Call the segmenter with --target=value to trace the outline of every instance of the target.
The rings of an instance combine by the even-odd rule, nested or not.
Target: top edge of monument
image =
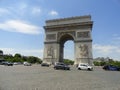
[[[63,24],[77,23],[87,22],[91,21],[91,15],[85,15],[83,16],[77,16],[65,18],[56,19],[48,20],[46,22],[46,26],[58,25]]]

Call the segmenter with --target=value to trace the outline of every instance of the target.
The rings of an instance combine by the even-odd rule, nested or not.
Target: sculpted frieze
[[[85,44],[81,44],[79,47],[80,52],[80,56],[83,57],[87,57],[88,55],[88,46]]]
[[[80,38],[89,38],[90,36],[89,31],[85,31],[87,32],[77,32],[77,37]]]
[[[56,38],[56,34],[47,34],[46,36],[46,40],[55,40]]]
[[[53,56],[54,52],[54,48],[51,46],[47,48],[47,56]]]

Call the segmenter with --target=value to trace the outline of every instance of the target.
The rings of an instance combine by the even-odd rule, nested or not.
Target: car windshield
[[[86,64],[82,64],[79,66],[88,66]]]
[[[66,65],[63,63],[57,63],[57,65]]]

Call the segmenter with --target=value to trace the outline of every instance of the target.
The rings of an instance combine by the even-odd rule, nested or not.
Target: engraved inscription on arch
[[[46,40],[55,40],[56,38],[56,34],[47,34],[46,36]]]
[[[85,31],[87,32],[77,32],[77,37],[80,38],[89,38],[90,36],[90,35],[89,31]]]

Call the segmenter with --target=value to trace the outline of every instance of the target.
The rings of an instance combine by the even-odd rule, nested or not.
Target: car
[[[32,64],[28,62],[24,62],[24,64],[23,62],[24,66],[31,66]]]
[[[86,63],[82,63],[78,64],[78,70],[85,70],[92,71],[93,69],[93,67]]]
[[[15,62],[12,64],[17,65],[21,65],[23,63],[21,62]]]
[[[70,67],[67,65],[63,63],[57,63],[54,65],[54,69],[58,70],[59,69],[66,70],[70,70]]]
[[[7,62],[2,62],[2,65],[9,66],[13,66],[13,63],[9,62],[5,61]]]
[[[0,64],[1,66],[4,61],[5,63],[5,60],[4,59],[0,59]]]
[[[49,67],[50,65],[47,63],[42,63],[41,66]]]
[[[120,71],[120,67],[113,65],[107,65],[103,66],[104,71],[105,70],[116,71]]]

